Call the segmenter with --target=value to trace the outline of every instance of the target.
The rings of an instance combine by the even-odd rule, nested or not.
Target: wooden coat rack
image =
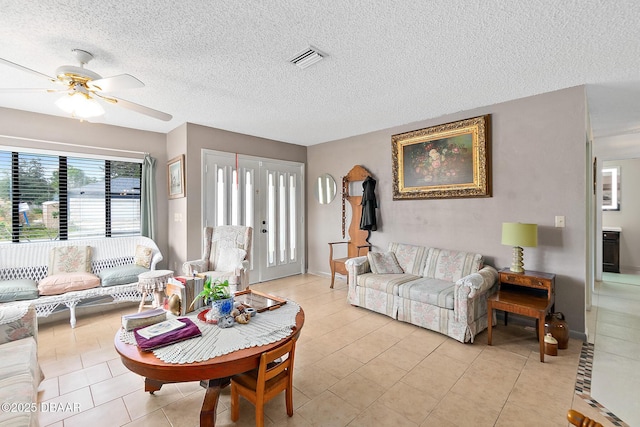
[[[345,264],[347,259],[356,257],[361,255],[361,250],[367,247],[367,252],[371,249],[371,245],[368,241],[370,234],[370,230],[362,230],[359,228],[362,214],[362,196],[351,196],[349,193],[349,183],[357,181],[364,181],[367,177],[372,176],[364,167],[356,164],[342,179],[342,237],[345,238],[346,218],[346,203],[349,203],[352,212],[351,221],[348,227],[349,241],[330,242],[329,260],[331,269],[331,283],[330,287],[333,288],[336,272],[344,275],[348,274]],[[333,259],[333,253],[334,245],[347,244],[347,257]]]

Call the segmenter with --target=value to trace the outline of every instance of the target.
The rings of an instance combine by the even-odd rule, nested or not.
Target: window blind
[[[60,156],[38,153],[0,152],[0,241],[24,242],[44,239],[61,240],[120,235],[140,235],[140,208],[141,164],[132,162],[88,158]]]

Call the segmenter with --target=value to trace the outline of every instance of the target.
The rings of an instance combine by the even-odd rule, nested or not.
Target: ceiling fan
[[[74,117],[85,119],[102,115],[104,110],[97,99],[164,121],[168,121],[172,119],[171,115],[148,107],[108,95],[105,93],[121,90],[144,87],[144,83],[130,74],[122,74],[104,78],[98,74],[84,67],[93,57],[92,53],[79,49],[72,50],[80,66],[64,65],[56,68],[56,76],[52,77],[45,74],[4,59],[0,57],[0,63],[10,66],[46,79],[51,82],[65,86],[65,89],[22,88],[0,89],[0,93],[31,92],[67,92],[64,96],[56,101],[57,106]]]

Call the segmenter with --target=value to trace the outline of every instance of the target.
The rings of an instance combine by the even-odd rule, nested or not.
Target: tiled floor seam
[[[596,409],[608,420],[615,426],[624,427],[630,427],[614,414],[594,399],[591,396],[591,387],[593,359],[595,346],[594,344],[585,342],[582,347],[580,357],[575,387],[575,393],[584,400],[587,404]]]

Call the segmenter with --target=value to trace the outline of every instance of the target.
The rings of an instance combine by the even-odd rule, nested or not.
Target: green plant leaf
[[[190,309],[199,298],[203,298],[206,304],[210,300],[217,300],[229,298],[231,297],[230,289],[228,279],[223,282],[216,280],[212,287],[211,278],[208,275],[202,290],[194,299],[189,306]]]

